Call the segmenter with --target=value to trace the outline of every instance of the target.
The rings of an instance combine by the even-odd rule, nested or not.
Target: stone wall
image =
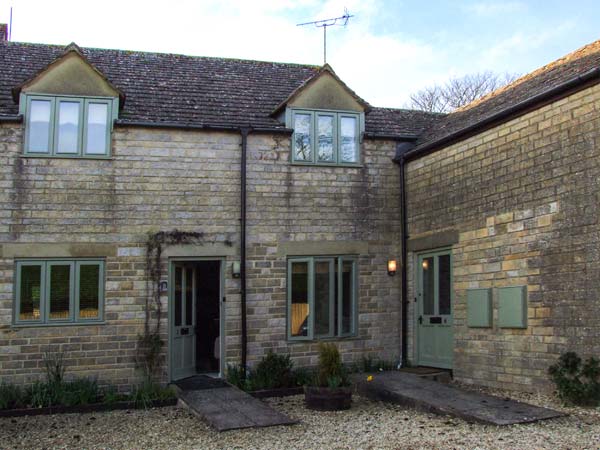
[[[69,373],[98,376],[101,382],[112,382],[126,389],[136,380],[134,361],[136,338],[143,328],[147,286],[145,248],[148,233],[174,229],[204,232],[206,245],[183,250],[188,255],[226,257],[226,355],[228,364],[240,361],[240,311],[239,280],[231,277],[231,262],[239,259],[239,201],[240,136],[232,133],[124,128],[114,129],[112,159],[100,160],[21,157],[22,126],[2,124],[0,128],[1,187],[0,197],[0,376],[7,381],[29,383],[43,374],[43,352],[65,351]],[[338,249],[364,248],[360,258],[359,336],[339,341],[347,362],[366,354],[395,360],[399,355],[399,279],[387,276],[386,260],[399,255],[398,169],[390,162],[395,150],[392,142],[370,141],[362,143],[364,167],[353,168],[292,166],[288,162],[290,137],[253,135],[249,136],[248,179],[248,291],[249,363],[253,364],[270,349],[291,353],[299,366],[316,362],[316,343],[287,343],[286,338],[286,258],[293,255],[281,251],[282,242],[336,243]],[[18,327],[12,326],[14,258],[38,256],[50,257],[81,256],[103,257],[106,261],[106,285],[105,324],[38,327]],[[163,339],[168,342],[166,313],[162,319]],[[163,258],[163,277],[167,279],[168,257]],[[161,379],[168,381],[166,357]],[[168,297],[162,296],[162,310],[167,310]]]
[[[459,242],[452,242],[455,299],[454,312],[454,372],[457,379],[465,382],[530,391],[551,389],[546,370],[564,350],[574,350],[585,356],[600,354],[600,325],[597,302],[600,292],[599,214],[600,152],[600,87],[596,85],[410,163],[407,169],[408,224],[411,240],[439,242],[435,235],[456,235]],[[528,329],[501,329],[497,327],[497,299],[494,293],[494,324],[492,328],[468,328],[466,322],[466,288],[493,288],[526,284],[528,300]],[[415,358],[414,307],[411,302],[410,321],[410,355]],[[414,298],[414,253],[410,253],[409,298]]]

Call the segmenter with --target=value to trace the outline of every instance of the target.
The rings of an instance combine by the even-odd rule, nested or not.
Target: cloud
[[[510,60],[514,64],[521,58],[528,58],[533,52],[548,47],[550,43],[560,41],[561,37],[566,37],[576,28],[576,24],[571,21],[566,21],[557,25],[541,30],[536,29],[529,32],[519,31],[515,32],[509,36],[490,45],[488,49],[484,50],[480,63],[484,67],[494,68],[497,64],[496,61],[505,61]],[[511,71],[509,67],[503,70]]]
[[[360,95],[375,106],[402,106],[411,94],[428,85],[446,82],[447,78],[483,70],[525,72],[540,61],[541,54],[559,43],[566,42],[579,22],[565,22],[561,25],[528,13],[526,2],[483,0],[460,7],[443,5],[433,12],[429,2],[419,7],[395,0],[236,0],[149,0],[142,3],[124,0],[108,0],[92,3],[75,0],[56,0],[44,2],[33,0],[13,0],[15,21],[13,40],[62,44],[73,42],[87,46],[298,63],[319,64],[323,62],[323,32],[314,26],[298,27],[297,23],[340,16],[346,7],[353,16],[346,27],[332,27],[327,30],[328,59],[340,77]],[[0,22],[8,16],[0,9]],[[510,22],[503,15],[511,15]]]

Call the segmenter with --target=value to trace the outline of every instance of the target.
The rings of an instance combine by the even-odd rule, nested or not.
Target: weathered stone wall
[[[390,277],[387,273],[387,258],[398,258],[400,252],[399,215],[399,171],[392,162],[395,146],[390,142],[366,141],[361,144],[364,167],[354,168],[298,166],[289,164],[290,139],[274,140],[269,137],[258,137],[253,140],[249,156],[248,197],[249,267],[248,275],[249,359],[254,361],[270,349],[291,353],[299,365],[316,365],[316,343],[286,342],[286,256],[294,256],[294,250],[281,251],[280,247],[289,242],[316,242],[321,250],[316,255],[332,252],[323,243],[337,242],[340,254],[355,252],[356,243],[366,244],[368,250],[359,254],[359,329],[357,338],[338,340],[345,362],[358,360],[366,354],[391,360],[399,358],[399,277]]]
[[[600,146],[600,87],[596,85],[408,164],[407,184],[409,236],[424,241],[442,232],[455,231],[459,240],[452,245],[455,299],[454,310],[454,372],[457,379],[465,382],[530,391],[550,389],[546,370],[564,350],[574,350],[585,356],[600,354],[600,329],[597,302],[600,292],[599,214]],[[466,288],[493,288],[526,284],[528,293],[528,329],[500,329],[497,325],[497,294],[493,296],[494,328],[468,328],[466,322]],[[410,321],[410,355],[415,358],[415,310],[411,302]],[[414,297],[414,258],[417,253],[411,253],[409,299]]]
[[[143,328],[146,297],[145,244],[147,233],[174,229],[204,232],[207,245],[186,250],[187,255],[226,256],[226,362],[240,361],[240,333],[239,280],[231,278],[230,262],[239,259],[239,201],[240,136],[232,133],[115,128],[111,160],[30,158],[21,156],[22,126],[4,124],[0,126],[0,182],[3,188],[0,195],[0,378],[25,384],[43,375],[43,352],[65,351],[69,372],[100,377],[101,382],[111,382],[126,388],[136,381],[134,362],[136,338]],[[399,279],[387,276],[385,264],[389,256],[399,256],[398,212],[398,173],[391,161],[394,151],[393,143],[376,141],[362,143],[365,165],[360,168],[343,168],[292,166],[288,162],[290,142],[288,137],[251,135],[249,139],[248,178],[248,295],[249,363],[257,361],[268,349],[291,353],[299,365],[315,362],[315,343],[286,343],[286,257],[279,244],[294,241],[336,242],[339,249],[352,249],[358,241],[367,251],[360,255],[359,337],[340,341],[345,360],[354,360],[367,353],[389,359],[399,357]],[[16,327],[12,326],[14,259],[22,257],[96,256],[106,258],[105,324],[38,327]],[[167,343],[167,318],[164,312],[161,327]],[[167,312],[168,300],[166,294],[162,297],[162,310]],[[163,279],[167,279],[167,256],[163,260]],[[166,357],[162,379],[167,382]]]

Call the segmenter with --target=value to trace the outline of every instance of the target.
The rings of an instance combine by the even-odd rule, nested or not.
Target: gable
[[[33,93],[59,95],[92,96],[105,97],[118,97],[120,93],[92,66],[76,51],[69,51],[62,57],[52,63],[34,77],[23,84],[20,88],[20,92],[25,93]]]
[[[289,107],[309,109],[343,110],[347,111],[364,112],[365,109],[348,90],[345,86],[340,83],[333,75],[328,72],[324,72],[308,86],[307,86],[288,102]]]

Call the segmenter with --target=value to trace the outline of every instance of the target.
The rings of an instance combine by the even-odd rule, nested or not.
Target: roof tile
[[[145,122],[203,126],[243,126],[284,128],[284,124],[270,116],[271,112],[295,90],[321,70],[318,66],[206,57],[202,57],[117,50],[82,48],[81,53],[117,88],[125,94],[126,99],[119,117],[122,122]],[[8,42],[1,42],[0,47],[0,110],[0,115],[16,115],[19,109],[11,97],[11,90],[33,76],[64,53],[65,47],[51,45]],[[395,110],[383,108],[374,108],[366,117],[366,129],[368,133],[385,135],[396,134],[417,134],[426,126],[431,115],[417,111]]]

